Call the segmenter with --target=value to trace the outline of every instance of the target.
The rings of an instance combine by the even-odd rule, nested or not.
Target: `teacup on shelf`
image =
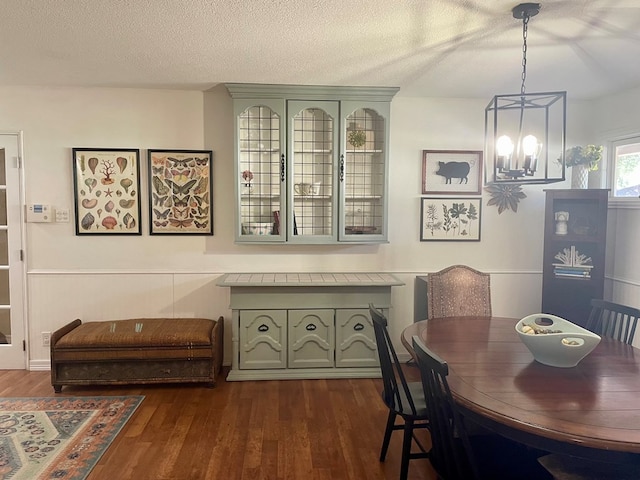
[[[294,184],[294,192],[299,195],[306,196],[314,195],[318,195],[320,191],[321,182],[308,183],[304,182]]]

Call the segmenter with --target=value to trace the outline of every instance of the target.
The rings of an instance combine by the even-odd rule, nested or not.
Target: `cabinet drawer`
[[[338,309],[336,312],[336,367],[374,367],[379,365],[375,337],[372,322],[367,309]],[[388,315],[387,311],[384,315]]]
[[[334,309],[324,309],[322,310],[289,310],[288,315],[288,368],[334,367],[334,340],[335,336],[334,321]]]
[[[262,369],[287,368],[287,351],[286,347],[287,341],[287,315],[286,310],[241,310],[239,320],[239,369]]]

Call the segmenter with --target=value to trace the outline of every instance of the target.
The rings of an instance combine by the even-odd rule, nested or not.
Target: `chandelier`
[[[535,93],[527,93],[525,87],[527,71],[527,40],[529,19],[540,12],[540,3],[522,3],[512,9],[513,18],[522,20],[523,25],[522,34],[523,39],[522,80],[520,93],[499,95],[494,96],[485,109],[485,161],[489,163],[485,169],[486,183],[548,184],[565,180],[565,163],[564,158],[566,126],[566,91]]]

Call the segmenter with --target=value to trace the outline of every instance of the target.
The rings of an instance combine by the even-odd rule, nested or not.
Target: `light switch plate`
[[[70,220],[70,214],[69,209],[63,208],[56,208],[55,211],[55,222],[60,223],[68,223]]]

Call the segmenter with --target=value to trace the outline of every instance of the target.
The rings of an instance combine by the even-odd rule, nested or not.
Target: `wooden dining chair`
[[[427,274],[427,312],[428,318],[436,318],[460,316],[492,316],[491,299],[490,275],[479,271],[465,265],[453,265],[437,272]]]
[[[369,309],[374,329],[383,382],[382,399],[389,411],[380,454],[380,462],[384,461],[386,456],[392,432],[396,430],[403,430],[403,441],[401,459],[400,480],[407,480],[410,459],[429,458],[429,453],[419,440],[414,436],[414,429],[428,428],[429,424],[421,382],[407,382],[389,335],[387,327],[388,321],[383,313],[370,304]],[[411,452],[414,440],[420,452]],[[403,423],[396,425],[397,416],[402,417]]]
[[[612,338],[631,345],[634,339],[637,324],[640,317],[640,310],[635,308],[600,299],[593,299],[591,302],[592,309],[586,324],[587,329],[604,337]]]
[[[543,453],[507,439],[496,434],[478,435],[469,435],[464,416],[460,414],[448,384],[448,364],[436,354],[425,346],[418,336],[413,336],[412,343],[420,373],[429,418],[432,444],[429,459],[440,480],[470,480],[499,479],[538,480],[551,479],[549,472],[540,465],[537,460]]]

